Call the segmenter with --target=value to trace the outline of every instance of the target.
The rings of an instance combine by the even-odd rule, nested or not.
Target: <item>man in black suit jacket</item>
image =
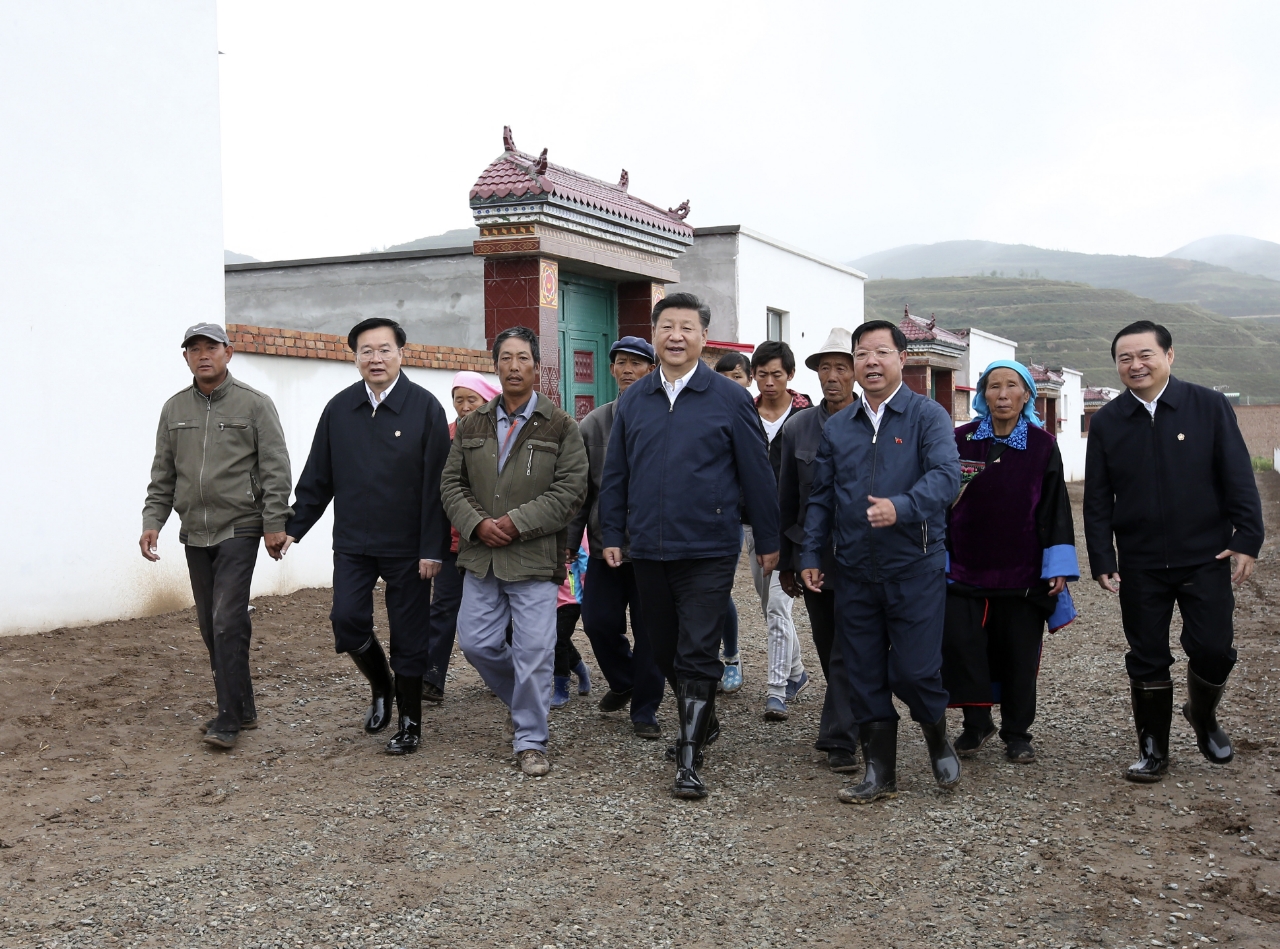
[[[1120,330],[1111,349],[1121,381],[1129,391],[1104,406],[1091,420],[1087,447],[1084,520],[1091,571],[1104,590],[1119,594],[1124,630],[1130,647],[1126,660],[1141,758],[1124,773],[1131,781],[1156,782],[1167,772],[1173,697],[1169,632],[1175,602],[1183,618],[1182,647],[1188,657],[1188,700],[1182,710],[1196,734],[1200,752],[1213,764],[1227,763],[1234,756],[1228,736],[1217,724],[1216,711],[1235,660],[1232,620],[1234,598],[1231,586],[1250,577],[1263,540],[1263,517],[1249,454],[1230,404],[1222,394],[1171,377],[1174,352],[1168,329],[1142,320]]]
[[[302,538],[334,500],[334,603],[331,615],[337,652],[348,652],[370,683],[373,696],[363,727],[372,735],[390,723],[392,691],[399,711],[399,730],[386,746],[389,754],[416,752],[420,741],[423,676],[429,664],[431,584],[450,545],[449,524],[440,498],[440,478],[450,446],[447,418],[437,398],[400,372],[406,333],[394,320],[373,317],[356,325],[347,338],[363,380],[336,395],[322,412],[309,457],[295,492],[294,514],[287,524],[285,549]],[[373,590],[380,575],[386,582],[385,596],[390,629],[390,664],[373,630]]]

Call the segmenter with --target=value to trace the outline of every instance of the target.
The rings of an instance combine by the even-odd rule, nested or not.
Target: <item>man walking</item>
[[[804,586],[816,594],[824,589],[823,553],[834,542],[837,645],[847,666],[866,769],[864,781],[838,793],[844,803],[865,803],[896,795],[897,715],[891,697],[901,698],[922,728],[937,783],[947,789],[960,781],[960,762],[946,734],[947,693],[941,681],[942,638],[945,609],[945,512],[960,488],[960,470],[951,417],[944,408],[901,384],[908,342],[899,327],[879,319],[859,325],[852,333],[856,379],[864,396],[829,419],[823,430],[807,510],[802,562]]]
[[[852,772],[857,766],[858,731],[850,701],[848,677],[840,650],[834,647],[836,607],[834,551],[829,544],[822,553],[822,572],[826,578],[819,593],[808,589],[799,580],[806,514],[814,473],[814,465],[824,426],[829,418],[853,403],[854,365],[850,331],[833,327],[824,346],[805,360],[808,368],[817,372],[824,397],[817,407],[797,411],[788,419],[774,442],[780,449],[772,453],[779,462],[779,499],[781,519],[780,588],[788,599],[803,593],[815,647],[827,682],[816,749],[827,752],[829,768],[836,773]]]
[[[1215,714],[1237,656],[1232,644],[1234,598],[1231,586],[1250,577],[1265,534],[1261,506],[1249,454],[1232,409],[1223,394],[1173,378],[1174,344],[1166,327],[1141,320],[1122,329],[1113,340],[1112,353],[1121,382],[1129,390],[1106,405],[1091,419],[1087,450],[1084,507],[1085,533],[1092,573],[1104,590],[1118,594],[1128,649],[1126,660],[1140,758],[1124,774],[1135,782],[1158,782],[1168,769],[1173,697],[1169,635],[1173,608],[1176,603],[1183,619],[1181,646],[1188,657],[1186,717],[1196,735],[1200,753],[1214,765],[1232,761],[1233,749]]]
[[[249,594],[260,536],[272,558],[279,560],[286,542],[285,523],[291,512],[288,502],[291,477],[288,453],[278,415],[270,398],[232,377],[227,369],[234,350],[223,327],[205,322],[188,328],[183,339],[183,355],[193,375],[193,383],[169,399],[162,410],[139,544],[145,560],[158,561],[158,534],[174,509],[182,520],[179,541],[184,545],[200,631],[209,654],[218,704],[218,715],[205,725],[204,742],[219,748],[233,748],[241,730],[258,726],[248,656],[251,633]]]
[[[449,518],[460,534],[457,568],[466,571],[457,627],[458,642],[465,656],[508,709],[507,732],[522,771],[529,776],[543,776],[551,769],[546,754],[556,631],[557,593],[566,575],[567,526],[587,495],[588,462],[576,421],[535,389],[541,363],[538,339],[531,329],[520,326],[500,332],[493,343],[493,359],[503,393],[459,421],[442,482],[442,495]],[[510,644],[505,638],[509,622],[513,631]]]
[[[440,477],[449,446],[447,418],[437,398],[401,372],[406,333],[393,319],[369,318],[355,325],[347,338],[362,380],[337,394],[322,411],[309,456],[295,492],[295,513],[288,523],[286,547],[303,539],[333,500],[333,604],[331,615],[336,652],[347,653],[370,684],[373,699],[364,719],[364,731],[375,735],[391,722],[393,693],[398,714],[398,730],[385,747],[390,755],[414,753],[421,743],[423,677],[430,664],[430,612],[432,583],[449,548],[448,524],[440,502]],[[384,581],[389,628],[390,664],[373,628],[373,590],[380,576]]]
[[[661,370],[633,384],[617,405],[600,492],[599,513],[606,562],[615,569],[623,564],[623,547],[629,540],[631,562],[657,664],[676,690],[679,718],[675,796],[686,798],[704,798],[708,792],[698,773],[704,746],[719,737],[713,702],[723,670],[719,652],[723,623],[740,549],[740,525],[744,519],[754,527],[757,556],[766,575],[776,567],[778,544],[777,493],[758,416],[746,389],[716,373],[699,358],[707,340],[710,309],[690,293],[675,293],[658,302],[652,313],[653,341]]]
[[[617,399],[594,409],[579,423],[589,462],[589,483],[585,502],[569,527],[569,538],[580,537],[584,528],[588,531],[590,555],[582,598],[582,622],[600,668],[610,687],[598,706],[602,711],[611,712],[629,706],[634,734],[647,740],[661,737],[656,715],[665,689],[665,680],[654,659],[649,637],[640,616],[640,600],[627,545],[622,547],[623,562],[615,568],[605,561],[599,516],[599,495],[617,403]],[[629,335],[616,341],[610,349],[610,372],[617,384],[620,397],[630,386],[653,371],[656,359],[651,343]],[[626,639],[628,607],[630,611],[634,647]]]

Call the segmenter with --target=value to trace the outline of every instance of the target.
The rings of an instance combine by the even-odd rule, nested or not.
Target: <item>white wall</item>
[[[0,38],[0,281],[0,395],[6,408],[0,415],[0,516],[5,542],[0,548],[0,633],[15,633],[152,613],[180,604],[186,570],[171,541],[163,563],[147,564],[140,555],[141,510],[160,406],[181,384],[179,348],[183,328],[195,322],[222,319],[223,281],[216,9],[214,0],[62,0],[42,3],[6,3]]]
[[[1069,481],[1080,481],[1084,479],[1087,439],[1081,432],[1084,409],[1082,390],[1082,372],[1063,367],[1064,381],[1058,403],[1058,413],[1062,421],[1061,431],[1058,435],[1058,443],[1063,458],[1065,479]]]

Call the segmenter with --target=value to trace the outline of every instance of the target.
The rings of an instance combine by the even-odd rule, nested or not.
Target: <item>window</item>
[[[789,312],[768,308],[767,312],[766,333],[767,339],[771,341],[789,342]]]

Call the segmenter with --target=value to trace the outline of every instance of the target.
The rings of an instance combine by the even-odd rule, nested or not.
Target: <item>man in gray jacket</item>
[[[218,703],[218,716],[206,724],[205,743],[224,748],[233,748],[241,729],[257,727],[248,656],[251,631],[248,603],[259,538],[264,538],[267,552],[278,561],[286,538],[285,524],[292,512],[289,503],[291,477],[287,446],[272,399],[232,377],[227,368],[234,351],[223,327],[207,322],[190,327],[183,336],[183,355],[193,375],[193,384],[170,398],[162,410],[139,544],[144,559],[158,561],[158,535],[172,510],[182,518],[179,539],[185,550],[201,634],[209,653]]]

